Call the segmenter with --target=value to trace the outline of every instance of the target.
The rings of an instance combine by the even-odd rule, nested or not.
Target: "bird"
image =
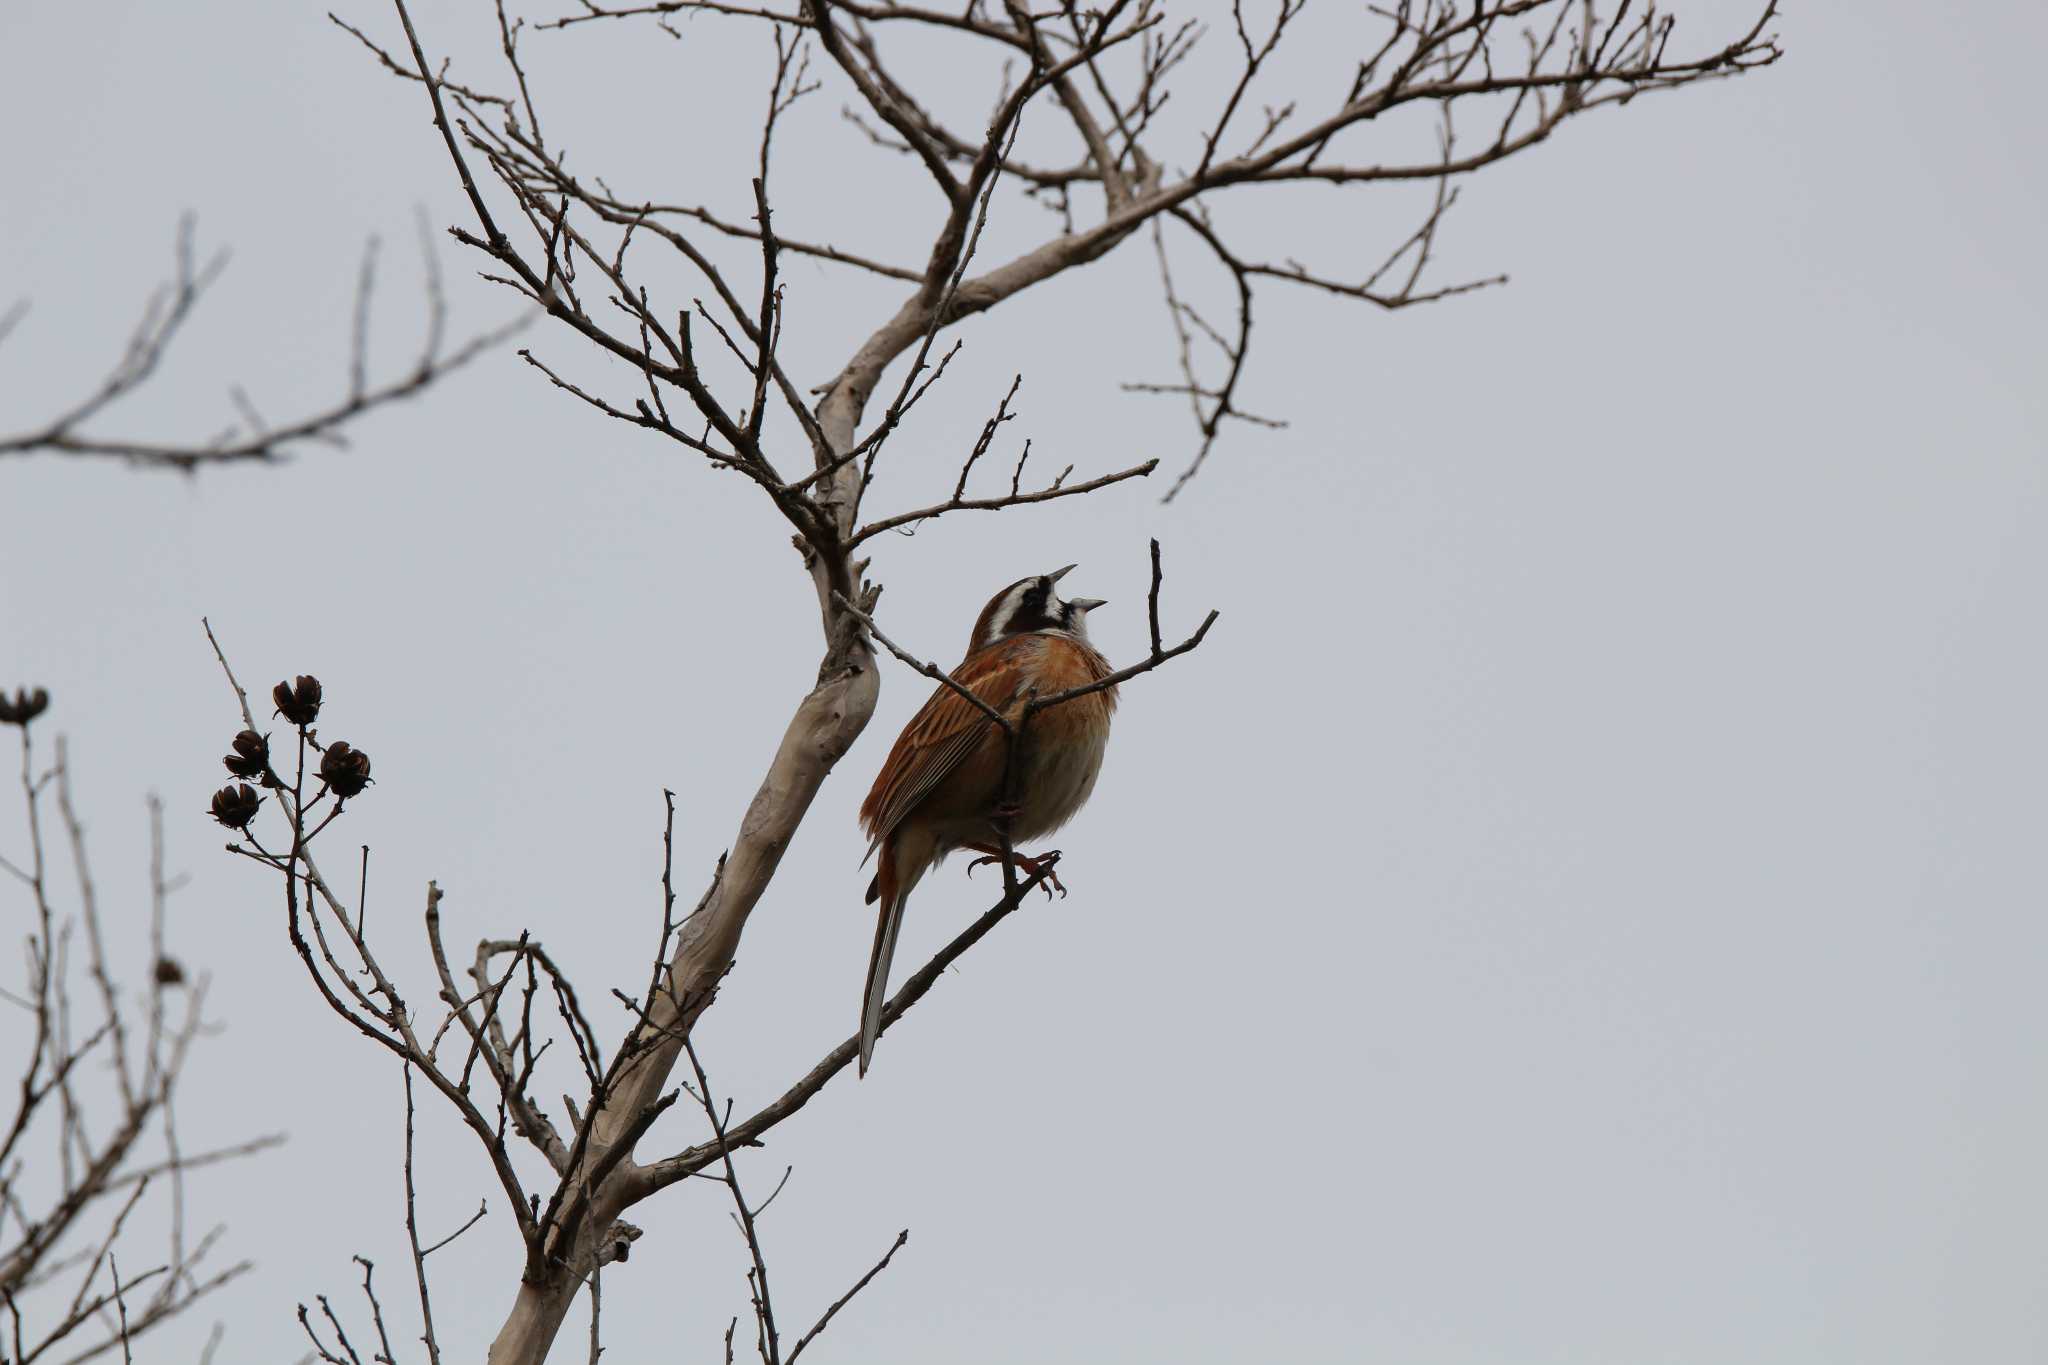
[[[878,867],[865,895],[868,903],[879,902],[877,927],[865,984],[859,1043],[859,1073],[866,1075],[880,1028],[890,968],[908,897],[923,876],[953,851],[964,849],[984,854],[973,865],[1002,861],[1001,822],[1007,819],[1012,846],[1043,838],[1068,822],[1086,802],[1098,779],[1117,697],[1114,684],[1036,713],[1022,732],[1013,802],[1003,803],[1010,743],[1001,728],[953,688],[942,683],[899,734],[858,814]],[[1076,566],[1017,580],[991,598],[973,625],[965,657],[950,675],[959,686],[1014,724],[1030,701],[1108,679],[1112,667],[1088,640],[1086,621],[1102,599],[1059,599],[1054,586]],[[1032,857],[1012,853],[1017,868],[1052,882],[1053,852]]]

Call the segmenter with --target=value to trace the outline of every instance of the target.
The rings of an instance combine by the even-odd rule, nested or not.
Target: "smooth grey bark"
[[[829,555],[810,551],[808,566],[818,593],[826,649],[815,682],[798,706],[748,809],[709,899],[681,926],[666,981],[635,1038],[650,1043],[623,1074],[607,1103],[588,1120],[595,1126],[580,1165],[584,1173],[607,1169],[590,1194],[592,1214],[581,1221],[576,1238],[539,1282],[523,1281],[487,1357],[491,1365],[541,1365],[582,1283],[619,1240],[612,1227],[631,1205],[655,1187],[629,1153],[607,1160],[619,1145],[636,1137],[639,1119],[657,1102],[682,1051],[682,1040],[730,967],[747,922],[820,788],[872,717],[879,695],[879,674],[860,624],[836,604],[835,596],[855,601],[859,585],[849,551]],[[886,365],[923,334],[899,316],[872,336],[835,380],[816,413],[835,453],[853,447],[857,422]],[[830,506],[843,543],[852,533],[861,479],[860,462],[852,461],[831,476],[820,500]]]

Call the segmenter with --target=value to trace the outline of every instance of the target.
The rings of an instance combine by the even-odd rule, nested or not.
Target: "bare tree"
[[[615,1044],[542,945],[510,931],[458,956],[442,940],[438,887],[427,887],[422,917],[437,1001],[416,1011],[368,932],[365,900],[319,870],[314,845],[371,782],[363,751],[320,735],[321,687],[304,675],[271,694],[288,728],[281,754],[237,683],[248,778],[214,799],[234,852],[279,877],[290,940],[325,1004],[397,1061],[406,1078],[409,1139],[414,1079],[442,1098],[473,1136],[523,1256],[521,1275],[488,1358],[499,1365],[543,1360],[585,1284],[593,1295],[591,1358],[596,1359],[600,1273],[642,1234],[624,1215],[684,1178],[711,1177],[727,1186],[745,1246],[756,1353],[770,1365],[797,1357],[847,1300],[841,1298],[786,1350],[740,1155],[847,1068],[856,1040],[838,1041],[774,1100],[742,1118],[715,1098],[691,1034],[732,964],[746,924],[821,786],[873,716],[880,685],[874,642],[946,687],[951,676],[878,628],[865,542],[955,511],[998,511],[1096,492],[1152,475],[1157,463],[1031,479],[1028,441],[1001,483],[975,477],[1013,413],[1004,394],[943,497],[908,508],[872,509],[865,503],[888,443],[947,367],[940,332],[1042,283],[1102,260],[1147,228],[1176,342],[1177,380],[1132,385],[1187,401],[1197,425],[1194,454],[1171,489],[1184,487],[1233,421],[1255,421],[1241,401],[1258,290],[1288,284],[1394,310],[1496,281],[1429,282],[1435,237],[1463,177],[1529,149],[1589,110],[1754,69],[1776,59],[1773,0],[1727,39],[1690,52],[1674,46],[1674,20],[1655,4],[1582,0],[1400,0],[1341,19],[1353,53],[1330,89],[1268,91],[1275,58],[1304,25],[1305,0],[1229,10],[1230,78],[1177,93],[1204,112],[1178,135],[1164,110],[1206,29],[1157,0],[1028,8],[1017,0],[942,8],[845,0],[752,4],[677,0],[611,9],[592,0],[538,28],[702,20],[691,40],[733,41],[755,26],[775,54],[745,210],[720,214],[692,194],[656,198],[568,168],[520,55],[530,27],[497,0],[477,11],[503,61],[497,87],[453,76],[402,0],[388,41],[337,18],[386,70],[420,88],[468,211],[452,234],[497,282],[619,367],[609,383],[580,382],[530,350],[523,357],[568,397],[752,483],[788,526],[817,603],[823,658],[732,841],[688,914],[679,916],[671,866],[649,919],[645,985],[608,994],[626,1010]],[[845,91],[857,145],[908,160],[933,194],[930,232],[908,265],[855,253],[776,221],[771,192],[777,134],[798,102],[829,80]],[[1226,227],[1216,206],[1289,185],[1427,187],[1418,219],[1362,274],[1319,268],[1244,240],[1275,235],[1269,221]],[[784,365],[787,256],[903,285],[903,301],[847,336],[838,368],[813,390]],[[1023,864],[998,817],[1005,887],[994,904],[901,986],[883,1016],[891,1024],[1051,874],[1050,857]],[[905,65],[899,33],[954,44],[958,63],[987,66],[995,107],[972,131],[938,107],[935,70]],[[1052,209],[1058,228],[1033,247],[991,266],[976,256],[1002,187]],[[1215,613],[1173,645],[1162,625],[1160,554],[1152,546],[1148,655],[1108,681],[1125,683],[1202,644]],[[641,1154],[642,1138],[685,1093],[705,1115],[707,1137],[666,1154]],[[1191,301],[1176,265],[1188,249],[1212,261],[1227,284],[1225,321]],[[1088,688],[983,713],[1016,753],[1035,718]],[[306,1329],[323,1359],[360,1359],[326,1301]],[[422,1236],[408,1217],[425,1352],[438,1361]],[[647,253],[698,281],[686,303],[661,296]],[[366,1262],[363,1277],[382,1360],[391,1349]],[[536,1099],[562,1071],[575,1077],[558,1110]],[[1021,131],[1036,109],[1054,110],[1059,134]],[[1421,151],[1399,115],[1431,118]]]
[[[187,1197],[187,1172],[260,1151],[282,1140],[272,1134],[191,1152],[182,1145],[174,1102],[194,1046],[204,1034],[207,976],[191,973],[166,949],[165,904],[184,879],[165,875],[162,807],[149,802],[151,869],[147,913],[102,915],[61,737],[52,759],[38,760],[30,732],[50,701],[43,688],[0,694],[0,725],[18,727],[27,852],[0,852],[0,870],[24,889],[27,927],[21,990],[0,988],[0,1010],[20,1012],[25,1027],[6,1031],[21,1044],[13,1106],[0,1126],[0,1362],[85,1361],[120,1350],[248,1271],[250,1262],[217,1265],[223,1225],[199,1231]],[[0,439],[0,457],[34,455],[110,459],[134,468],[185,471],[234,462],[275,463],[306,444],[343,445],[356,419],[427,390],[515,333],[532,317],[448,345],[448,311],[432,242],[421,222],[425,315],[420,350],[391,378],[373,379],[369,337],[380,247],[373,237],[358,267],[348,373],[342,395],[322,407],[279,421],[265,420],[242,385],[229,386],[234,422],[203,441],[103,434],[97,428],[120,403],[150,384],[229,259],[225,249],[199,260],[190,217],[178,225],[171,279],[151,293],[117,360],[101,381],[56,414]],[[140,994],[126,985],[105,925],[122,941],[146,946]],[[24,298],[0,310],[0,347],[24,329],[31,305]],[[57,829],[71,856],[68,888],[58,868]],[[130,922],[147,918],[147,937],[121,937]]]
[[[20,729],[20,780],[26,826],[26,853],[0,857],[0,870],[26,889],[29,918],[22,989],[0,991],[0,1008],[19,1015],[25,1026],[6,1030],[22,1044],[12,1113],[0,1131],[0,1301],[8,1318],[0,1334],[0,1359],[23,1365],[42,1359],[84,1361],[121,1349],[249,1270],[249,1262],[215,1265],[222,1227],[192,1236],[188,1217],[187,1173],[264,1149],[281,1139],[270,1135],[190,1152],[182,1142],[174,1103],[192,1047],[202,1034],[207,983],[169,955],[165,931],[166,902],[181,882],[163,871],[162,806],[149,802],[150,862],[144,990],[136,997],[121,984],[121,968],[109,944],[61,737],[48,767],[38,765],[30,729],[49,701],[42,689],[0,695],[0,723]],[[70,854],[70,885],[64,888],[50,832],[53,822]],[[153,1223],[164,1227],[161,1245],[137,1230]]]
[[[428,308],[420,350],[410,365],[389,380],[372,381],[369,336],[380,250],[378,238],[370,239],[358,271],[346,391],[332,403],[281,421],[265,419],[241,384],[229,385],[228,395],[236,420],[204,441],[104,435],[84,430],[151,381],[204,297],[228,265],[228,252],[219,249],[202,262],[195,255],[193,222],[189,216],[179,223],[172,278],[150,294],[117,362],[95,387],[61,411],[25,430],[0,434],[0,457],[40,454],[117,460],[136,468],[192,472],[202,467],[230,463],[279,461],[301,445],[346,446],[346,428],[365,414],[419,394],[517,332],[530,318],[472,336],[451,350],[447,348],[447,310],[437,259],[423,231],[423,290]],[[22,298],[0,313],[0,346],[30,317],[30,302]]]

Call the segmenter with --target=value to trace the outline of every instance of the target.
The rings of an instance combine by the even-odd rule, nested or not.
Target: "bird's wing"
[[[982,744],[1001,743],[1001,732],[987,716],[950,687],[941,684],[900,734],[859,813],[872,841],[870,852],[934,789]],[[953,679],[993,709],[1006,714],[1026,689],[1031,641],[1021,635],[976,652],[953,671]]]

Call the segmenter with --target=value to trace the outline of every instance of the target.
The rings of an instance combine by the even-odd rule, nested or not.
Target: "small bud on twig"
[[[238,830],[246,828],[256,814],[262,799],[255,790],[245,783],[226,785],[214,795],[211,804],[211,815],[225,827]]]
[[[288,722],[300,727],[311,725],[318,716],[322,700],[322,690],[319,681],[311,675],[299,675],[295,684],[281,681],[272,691],[277,710]]]
[[[39,687],[32,689],[24,687],[17,689],[11,700],[4,692],[0,692],[0,723],[25,727],[48,707],[49,695],[46,689]]]
[[[319,775],[340,799],[351,798],[361,793],[370,781],[371,762],[366,753],[352,748],[346,741],[336,741],[328,745],[319,769]]]
[[[180,964],[176,960],[167,957],[159,957],[155,965],[153,974],[156,984],[167,986],[184,984],[186,977]]]
[[[223,757],[223,764],[231,774],[239,778],[256,779],[263,777],[269,758],[268,737],[251,730],[245,730],[238,733],[232,741],[233,752]]]

